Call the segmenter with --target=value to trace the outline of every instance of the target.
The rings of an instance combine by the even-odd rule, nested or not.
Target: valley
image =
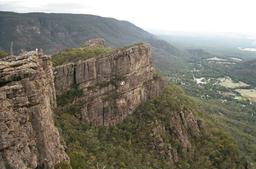
[[[0,102],[0,123],[1,127],[0,148],[0,168],[6,169],[13,168],[39,169],[43,168],[56,169],[167,169],[256,169],[256,60],[250,40],[241,38],[231,39],[221,36],[212,42],[210,37],[199,38],[174,36],[166,37],[151,34],[129,22],[95,15],[52,13],[26,13],[0,12]]]
[[[175,75],[171,74],[167,74],[167,79],[185,89],[185,91],[199,102],[204,102],[200,105],[204,112],[206,112],[236,140],[242,152],[244,152],[254,165],[256,164],[256,122],[256,87],[254,81],[250,80],[253,75],[254,77],[253,71],[255,71],[255,67],[248,71],[246,75],[242,77],[237,74],[233,73],[236,68],[242,71],[249,68],[240,66],[247,63],[238,59],[211,54],[205,51],[196,49],[194,50],[190,49],[189,52],[193,54],[189,59],[189,65],[186,70],[176,73]]]

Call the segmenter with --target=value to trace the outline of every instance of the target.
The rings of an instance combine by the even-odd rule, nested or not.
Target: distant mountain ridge
[[[13,42],[13,48],[16,53],[22,49],[29,50],[37,48],[42,48],[47,53],[55,53],[67,48],[79,47],[81,43],[93,38],[99,37],[105,39],[108,46],[113,47],[120,47],[140,42],[150,43],[152,46],[152,52],[154,60],[158,66],[164,69],[172,67],[174,70],[183,66],[181,59],[183,52],[166,42],[157,38],[153,35],[149,33],[129,22],[125,21],[120,21],[113,18],[106,18],[94,15],[80,14],[66,14],[44,13],[24,13],[0,12],[0,50],[9,51],[11,42]]]
[[[1,48],[8,50],[12,40],[14,43],[14,47],[15,51],[23,48],[28,49],[39,47],[45,48],[46,51],[51,52],[65,48],[76,47],[88,39],[99,36],[105,38],[108,44],[111,46],[119,47],[125,44],[137,41],[143,37],[143,40],[148,39],[153,39],[152,35],[133,25],[125,21],[121,21],[111,18],[107,18],[91,15],[68,14],[28,13],[24,13],[0,12],[1,24]],[[21,43],[21,40],[26,40],[25,43]],[[48,41],[48,44],[43,43]]]

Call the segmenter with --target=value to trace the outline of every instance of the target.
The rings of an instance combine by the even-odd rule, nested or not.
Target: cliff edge
[[[55,67],[55,85],[58,96],[66,97],[62,94],[64,94],[76,86],[82,93],[82,96],[75,101],[80,103],[80,118],[85,121],[89,122],[96,125],[114,125],[120,122],[136,109],[137,106],[151,98],[155,97],[161,94],[164,88],[164,84],[160,77],[159,78],[150,60],[151,53],[149,45],[142,43],[136,44],[129,47],[114,50],[111,54],[98,56],[74,63],[70,63]]]
[[[53,56],[53,61],[57,58],[59,62],[53,62],[63,64],[53,68],[51,58],[35,51],[24,53],[16,57],[6,57],[0,60],[0,169],[30,169],[77,168],[218,168],[249,168],[246,160],[240,156],[239,151],[234,141],[219,129],[214,127],[215,123],[208,120],[204,120],[204,116],[199,114],[194,102],[180,88],[170,85],[165,85],[162,79],[157,75],[156,71],[150,61],[150,47],[146,44],[142,43],[119,49],[108,49],[104,47],[104,40],[98,39],[87,42],[82,48],[72,49],[63,55]],[[59,131],[66,145],[68,157],[60,140]],[[53,109],[55,113],[53,121]],[[55,123],[59,130],[55,127]]]
[[[28,52],[16,57],[10,57],[0,60],[0,141],[0,169],[15,168],[19,169],[42,168],[53,168],[58,162],[69,160],[69,158],[66,154],[63,147],[60,142],[59,134],[57,129],[54,125],[52,108],[56,106],[56,101],[52,67],[49,57],[43,55],[36,52]]]

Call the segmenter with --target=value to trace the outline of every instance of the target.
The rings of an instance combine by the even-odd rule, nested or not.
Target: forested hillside
[[[176,86],[169,85],[161,96],[151,100],[142,105],[122,123],[116,126],[108,127],[95,127],[79,120],[79,104],[74,104],[75,100],[79,100],[79,92],[75,89],[64,95],[58,97],[58,108],[55,114],[55,120],[62,136],[66,143],[67,148],[67,152],[71,159],[71,166],[76,169],[92,169],[105,168],[114,169],[119,168],[160,169],[227,169],[234,168],[245,169],[249,166],[244,157],[240,153],[238,147],[233,139],[215,122],[203,112],[198,113],[198,103],[186,96],[182,90]],[[64,103],[62,98],[68,98]]]
[[[236,65],[230,70],[230,74],[235,78],[238,80],[240,80],[250,84],[254,86],[256,86],[256,60],[251,60],[249,61],[243,62]]]
[[[150,43],[152,46],[153,61],[162,69],[169,69],[176,70],[185,68],[184,59],[185,52],[178,49],[166,42],[157,38],[153,35],[149,33],[129,22],[125,21],[121,21],[111,18],[106,18],[98,16],[81,14],[59,14],[37,13],[24,13],[26,14],[7,12],[0,12],[0,50],[4,50],[9,52],[12,41],[13,43],[13,48],[15,53],[18,53],[21,49],[28,50],[37,48],[41,48],[47,53],[53,54],[67,48],[79,47],[81,44],[89,39],[100,37],[106,39],[106,45],[112,47],[120,47],[130,45],[135,43],[144,42]]]

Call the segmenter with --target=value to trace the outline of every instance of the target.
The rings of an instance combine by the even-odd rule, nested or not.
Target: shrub
[[[0,50],[0,59],[8,55],[8,53],[4,51]]]
[[[72,169],[68,161],[61,161],[61,162],[55,165],[54,168],[55,169]]]
[[[53,65],[56,66],[64,64],[71,62],[76,62],[80,60],[85,60],[90,58],[99,56],[103,55],[107,55],[112,53],[113,49],[109,48],[70,48],[72,49],[68,49],[57,54],[52,56]]]

